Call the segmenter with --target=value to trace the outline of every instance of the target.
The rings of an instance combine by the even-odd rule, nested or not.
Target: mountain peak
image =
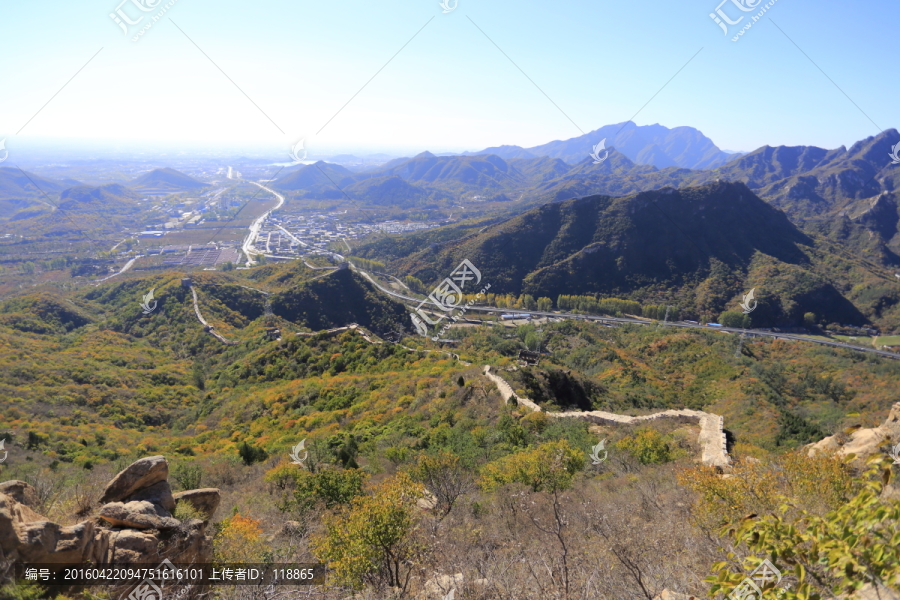
[[[658,124],[640,126],[630,120],[601,127],[586,134],[566,140],[559,140],[522,150],[533,155],[561,159],[570,164],[578,164],[589,154],[592,147],[605,138],[607,147],[614,146],[624,155],[636,164],[651,165],[661,169],[674,166],[691,169],[708,169],[720,166],[730,161],[734,156],[721,150],[699,130],[686,126],[671,128]]]
[[[208,184],[202,182],[192,177],[174,169],[167,167],[155,169],[136,178],[130,182],[129,187],[136,189],[153,189],[165,191],[181,191],[206,187]]]

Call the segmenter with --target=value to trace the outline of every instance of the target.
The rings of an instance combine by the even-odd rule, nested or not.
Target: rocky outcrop
[[[16,480],[11,480],[6,482],[0,483],[0,494],[4,494],[10,497],[17,502],[33,509],[37,508],[40,502],[39,497],[35,489],[24,481]]]
[[[724,420],[722,416],[695,410],[684,409],[680,410],[668,410],[653,414],[635,417],[600,411],[544,412],[550,418],[577,418],[601,425],[633,425],[663,419],[671,419],[681,422],[691,422],[699,424],[700,430],[698,441],[701,447],[701,463],[723,469],[731,465],[731,459],[727,451],[727,440],[724,430]],[[485,366],[484,375],[496,384],[506,404],[513,397],[520,406],[525,406],[534,411],[542,411],[541,407],[529,399],[516,395],[506,381],[490,372],[490,366]]]
[[[807,446],[809,456],[813,456],[819,452],[834,452],[839,456],[855,455],[855,461],[863,465],[866,459],[872,455],[879,452],[882,445],[887,442],[895,445],[900,443],[900,402],[896,402],[892,407],[887,418],[883,424],[877,427],[868,429],[858,429],[849,434],[840,434],[827,437],[813,444]]]
[[[178,520],[173,518],[169,512],[161,506],[147,501],[134,501],[126,503],[115,502],[104,505],[99,512],[99,516],[106,521],[117,527],[125,527],[139,529],[155,529],[164,530],[177,528],[180,524]]]
[[[142,501],[147,501],[160,506],[170,512],[174,511],[176,507],[176,502],[171,490],[168,481],[161,481],[130,495],[127,499],[128,502]]]
[[[204,488],[177,493],[174,497],[175,502],[179,503],[183,502],[189,505],[207,521],[212,517],[219,505],[220,501],[220,493],[218,489],[214,488]]]
[[[106,487],[100,499],[101,503],[120,501],[141,490],[149,487],[159,482],[166,481],[168,477],[168,464],[163,455],[143,458],[134,462],[114,477]]]
[[[101,500],[102,505],[94,517],[71,526],[64,526],[50,521],[38,513],[39,499],[37,492],[28,483],[16,480],[0,483],[0,560],[10,560],[30,564],[53,564],[62,567],[88,563],[124,564],[128,563],[159,564],[164,558],[176,563],[210,562],[212,558],[212,542],[205,528],[219,504],[219,489],[192,490],[173,496],[167,480],[169,466],[163,456],[154,456],[138,460],[116,475],[105,488]],[[205,518],[180,521],[172,515],[179,498],[194,505]]]

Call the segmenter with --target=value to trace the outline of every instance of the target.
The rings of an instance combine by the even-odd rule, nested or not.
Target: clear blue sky
[[[708,17],[719,1],[643,2],[600,0],[589,2],[458,0],[458,8],[444,15],[437,0],[260,0],[180,0],[136,43],[108,17],[121,0],[81,0],[77,2],[29,2],[0,0],[0,35],[5,52],[0,64],[0,133],[10,149],[38,138],[118,139],[139,146],[142,141],[161,141],[177,147],[195,143],[237,148],[261,145],[285,149],[305,135],[309,151],[454,151],[506,144],[529,146],[569,137],[633,117],[638,124],[689,125],[701,130],[723,149],[750,150],[763,145],[808,144],[834,148],[900,125],[900,82],[898,78],[900,2],[883,0],[863,3],[779,1],[735,43]],[[158,12],[141,13],[130,0],[121,9],[133,18]],[[730,0],[721,9],[733,19],[742,14]]]

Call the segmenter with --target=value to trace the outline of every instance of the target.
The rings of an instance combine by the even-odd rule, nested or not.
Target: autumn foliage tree
[[[698,523],[707,527],[718,527],[752,513],[770,513],[775,511],[785,497],[790,497],[793,505],[810,510],[820,512],[836,508],[851,497],[859,488],[859,483],[854,480],[847,465],[838,456],[822,454],[811,457],[799,450],[767,462],[748,460],[738,462],[727,477],[719,476],[712,467],[698,467],[681,470],[676,478],[680,484],[698,493],[694,514]]]
[[[383,588],[388,587],[407,590],[413,566],[424,550],[415,539],[417,501],[424,497],[424,487],[402,472],[375,487],[370,494],[354,498],[349,507],[324,516],[325,532],[313,537],[312,548],[318,559],[327,563],[338,583],[359,589],[368,584]]]
[[[474,489],[474,482],[466,468],[461,464],[458,455],[442,450],[435,454],[421,455],[410,475],[417,481],[425,485],[428,491],[434,495],[436,500],[435,510],[444,517],[450,512],[460,496]]]
[[[268,548],[268,544],[264,538],[262,529],[259,521],[237,514],[221,522],[213,543],[215,559],[220,563],[261,562]]]
[[[528,486],[534,491],[548,491],[553,492],[570,488],[576,474],[585,468],[585,453],[570,445],[567,439],[543,443],[532,449],[522,451],[503,457],[485,465],[482,471],[481,487],[490,492],[500,486],[511,483],[520,483]]]
[[[845,594],[854,594],[865,588],[874,589],[880,597],[895,597],[886,590],[900,591],[900,501],[883,499],[880,494],[891,479],[890,461],[879,455],[873,462],[863,489],[835,509],[822,516],[803,510],[796,512],[793,500],[790,496],[780,496],[781,504],[777,510],[764,515],[753,515],[727,526],[723,533],[731,537],[739,544],[744,544],[754,555],[768,557],[774,564],[786,567],[798,582],[790,589],[780,591],[782,600],[814,600]],[[711,567],[715,574],[705,580],[711,584],[710,593],[731,593],[746,576],[741,569],[730,569],[727,562],[718,562]],[[773,591],[767,588],[763,590],[763,598],[774,597]],[[760,563],[762,558],[748,559],[748,563]]]

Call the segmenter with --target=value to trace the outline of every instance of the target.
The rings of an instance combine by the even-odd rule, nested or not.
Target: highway
[[[278,205],[274,207],[260,216],[251,224],[249,233],[243,244],[242,249],[247,258],[247,264],[254,264],[255,262],[251,257],[258,252],[253,248],[262,224],[270,213],[284,205],[285,198],[270,188],[256,182],[249,182],[272,194],[279,200]]]
[[[702,329],[708,331],[722,331],[735,334],[743,334],[749,337],[765,337],[798,341],[869,353],[896,360],[900,360],[900,354],[891,352],[833,341],[813,339],[802,335],[735,328],[719,327],[712,327],[681,322],[666,322],[665,327],[673,327]],[[467,311],[501,314],[517,314],[556,318],[576,319],[599,322],[628,323],[642,325],[662,324],[661,322],[624,317],[599,316],[561,312],[524,311],[520,310],[486,307],[470,306]],[[406,302],[414,303],[418,306],[423,300],[401,294],[383,287],[367,273],[352,265],[355,270],[365,277],[382,292]]]

